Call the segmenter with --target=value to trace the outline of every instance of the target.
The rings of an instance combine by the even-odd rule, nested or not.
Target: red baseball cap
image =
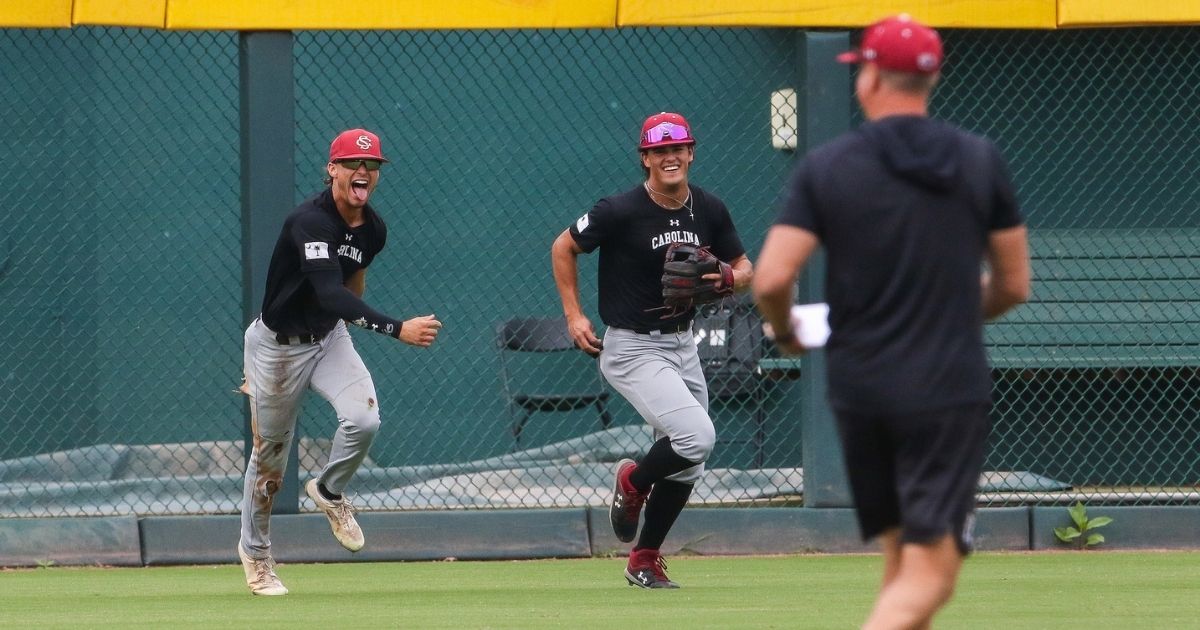
[[[378,136],[372,132],[359,128],[342,131],[331,143],[329,161],[349,159],[372,159],[384,162],[389,161],[381,155],[381,144]]]
[[[643,150],[656,147],[677,145],[682,144],[695,145],[695,139],[691,132],[690,126],[684,117],[676,113],[662,112],[647,118],[643,124],[639,144],[639,150]]]
[[[886,18],[867,27],[864,32],[860,48],[840,54],[835,58],[842,63],[874,63],[884,69],[904,72],[926,74],[937,72],[941,67],[943,60],[943,49],[941,39],[935,30],[916,21],[906,14]]]

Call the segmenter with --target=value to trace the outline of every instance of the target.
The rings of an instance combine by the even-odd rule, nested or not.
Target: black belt
[[[299,335],[286,335],[282,333],[278,333],[275,337],[276,341],[282,345],[314,344],[319,342],[323,339],[324,335],[303,334]]]
[[[680,333],[691,330],[692,321],[685,321],[672,324],[666,325],[651,329],[633,328],[629,329],[640,334],[650,334],[654,333],[665,334],[671,334]]]

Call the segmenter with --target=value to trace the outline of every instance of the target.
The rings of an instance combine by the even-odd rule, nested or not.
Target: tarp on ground
[[[0,517],[190,514],[238,513],[244,472],[241,440],[176,444],[136,445],[98,445],[0,462]],[[646,452],[654,441],[649,427],[643,425],[613,428],[545,446],[469,462],[383,467],[366,460],[349,488],[356,506],[363,510],[480,509],[603,506],[610,500],[613,464],[623,458],[637,458]],[[747,470],[720,468],[709,470],[692,494],[692,505],[758,504],[773,499],[798,503],[803,496],[803,468],[771,468]],[[986,472],[981,479],[981,491],[1052,491],[1069,489],[1069,485],[1027,472]],[[318,473],[327,455],[330,441],[305,439],[300,443],[300,476],[304,480]],[[301,497],[301,509],[314,510],[307,498]]]

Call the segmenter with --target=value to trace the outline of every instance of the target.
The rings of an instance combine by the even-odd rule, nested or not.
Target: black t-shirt
[[[800,227],[817,235],[826,250],[826,296],[832,333],[826,348],[830,403],[836,408],[865,412],[910,412],[990,400],[991,381],[983,341],[980,274],[989,232],[1022,224],[1007,166],[992,142],[941,122],[914,116],[896,116],[866,124],[811,152],[800,164],[789,186],[788,197],[776,223]]]
[[[328,188],[300,204],[285,220],[270,261],[261,319],[273,331],[288,335],[311,334],[323,336],[333,328],[339,319],[394,337],[401,322],[374,311],[344,285],[346,280],[360,270],[367,268],[385,245],[387,232],[384,222],[369,205],[364,208],[364,223],[351,229],[337,210]]]
[[[743,255],[745,251],[725,205],[719,198],[696,186],[691,186],[690,212],[687,207],[674,210],[665,209],[651,200],[643,185],[639,185],[629,191],[601,199],[590,212],[578,219],[569,229],[577,245],[586,253],[599,248],[599,310],[602,321],[608,326],[646,331],[688,322],[694,316],[692,311],[667,320],[661,319],[663,302],[661,280],[667,247],[673,242],[681,241],[709,247],[720,260],[727,262]]]

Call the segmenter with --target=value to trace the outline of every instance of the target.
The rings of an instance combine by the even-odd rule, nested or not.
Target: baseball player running
[[[708,246],[722,262],[717,273],[705,274],[702,279],[727,292],[748,287],[753,271],[725,204],[711,193],[688,183],[688,170],[694,158],[695,137],[683,115],[663,112],[645,119],[638,148],[646,179],[629,191],[602,199],[555,239],[552,248],[553,271],[570,334],[580,349],[599,358],[602,375],[653,427],[656,441],[639,463],[625,458],[616,464],[610,520],[617,537],[625,543],[636,538],[643,503],[646,515],[639,540],[629,556],[625,576],[629,584],[644,588],[679,588],[668,578],[659,548],[688,499],[715,444],[715,428],[708,414],[708,393],[691,328],[695,308],[664,309],[664,263],[667,251],[675,241]],[[580,304],[577,255],[599,249],[599,314],[607,328],[602,344]]]
[[[327,466],[304,486],[307,494],[325,514],[340,545],[353,552],[362,548],[365,542],[350,501],[342,492],[365,457],[380,424],[379,405],[371,376],[351,341],[346,322],[422,347],[432,345],[442,324],[432,314],[401,321],[375,311],[363,301],[366,269],[386,244],[387,226],[368,201],[379,180],[381,166],[385,162],[377,135],[359,128],[340,133],[331,144],[326,170],[328,187],[299,205],[286,219],[271,258],[261,316],[253,321],[245,332],[243,391],[250,396],[254,444],[246,469],[238,551],[250,591],[257,595],[285,595],[288,591],[275,573],[268,528],[274,496],[281,486],[302,397],[309,387],[328,401],[337,415],[338,424]]]

